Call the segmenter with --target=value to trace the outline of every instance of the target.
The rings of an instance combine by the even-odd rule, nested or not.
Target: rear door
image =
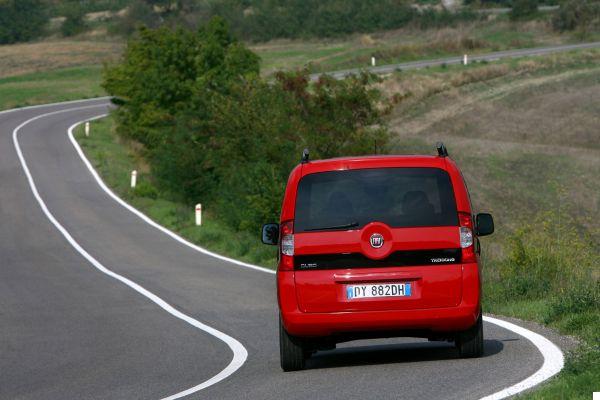
[[[295,252],[294,261],[296,286],[299,306],[303,312],[330,312],[392,310],[447,307],[459,305],[461,298],[462,269],[460,263],[460,242],[456,206],[449,175],[439,168],[374,168],[324,172],[307,175],[300,180],[296,202],[294,229]],[[368,290],[376,295],[358,299],[353,293],[364,293]],[[392,292],[390,296],[378,297],[377,292]],[[397,287],[406,292],[399,294]]]

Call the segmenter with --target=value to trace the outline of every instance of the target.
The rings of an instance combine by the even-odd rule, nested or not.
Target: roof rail
[[[305,148],[302,153],[301,160],[301,162],[302,164],[310,162],[309,161],[309,152],[308,148]]]
[[[448,152],[445,146],[442,142],[437,142],[436,146],[438,154],[438,156],[443,157],[448,157]]]

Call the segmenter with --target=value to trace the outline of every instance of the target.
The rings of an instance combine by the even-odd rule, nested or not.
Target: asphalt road
[[[374,67],[356,68],[323,73],[310,74],[310,78],[313,80],[317,79],[320,75],[326,74],[338,79],[365,71],[377,74],[389,74],[401,70],[417,69],[443,65],[459,64],[463,63],[463,56],[436,59],[384,65]],[[592,42],[588,43],[584,43],[533,48],[501,51],[478,55],[468,55],[468,62],[481,61],[494,61],[505,58],[516,58],[528,56],[537,56],[568,51],[581,49],[596,48],[600,48],[600,42]]]
[[[354,342],[315,356],[303,372],[284,373],[279,369],[275,284],[273,275],[232,264],[198,252],[170,238],[117,203],[99,187],[69,141],[66,130],[75,122],[107,112],[106,99],[48,106],[0,114],[0,399],[157,399],[173,395],[213,377],[230,363],[233,353],[224,342],[170,314],[128,286],[99,271],[75,249],[46,217],[33,195],[11,139],[14,128],[31,118],[53,111],[88,107],[41,117],[19,128],[18,142],[40,196],[50,212],[79,245],[103,266],[141,285],[183,313],[238,340],[247,349],[248,357],[244,365],[227,379],[185,398],[222,399],[433,399],[476,399],[520,382],[540,368],[544,358],[531,342],[511,331],[485,323],[485,357],[463,361],[451,345],[414,339]]]

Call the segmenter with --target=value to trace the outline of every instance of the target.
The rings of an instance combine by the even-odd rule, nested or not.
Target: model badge
[[[371,235],[370,239],[370,243],[373,248],[380,248],[382,247],[384,243],[384,239],[382,235],[378,233],[375,233]]]

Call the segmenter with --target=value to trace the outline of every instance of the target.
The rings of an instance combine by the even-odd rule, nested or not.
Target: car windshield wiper
[[[346,224],[323,227],[314,228],[304,229],[304,231],[312,231],[331,230],[335,230],[351,228],[359,226],[359,222],[351,222]]]

